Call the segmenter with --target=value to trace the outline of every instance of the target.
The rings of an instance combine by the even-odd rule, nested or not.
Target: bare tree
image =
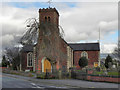
[[[116,59],[117,57],[119,61],[120,59],[120,39],[118,42],[118,47],[116,47],[113,53],[113,54],[115,57]]]
[[[29,44],[33,44],[37,42],[38,33],[39,27],[39,23],[37,19],[33,18],[30,18],[26,20],[26,28],[27,30],[24,34],[20,40],[20,43],[23,45]]]
[[[20,51],[19,47],[15,47],[11,48],[6,48],[5,50],[5,54],[7,58],[12,65],[12,69],[15,70],[19,70],[20,60]]]
[[[37,41],[39,34],[39,29],[40,27],[39,20],[35,18],[30,18],[26,20],[26,29],[27,29],[23,36],[21,37],[20,42],[22,45],[31,44],[32,45],[37,43]],[[59,25],[59,35],[61,38],[65,38],[63,37],[65,36],[63,28]]]

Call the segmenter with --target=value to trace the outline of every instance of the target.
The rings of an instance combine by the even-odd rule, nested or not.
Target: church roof
[[[69,46],[75,51],[100,51],[99,43],[68,43]]]
[[[35,46],[31,45],[25,45],[22,49],[21,51],[24,52],[33,52],[33,47]]]

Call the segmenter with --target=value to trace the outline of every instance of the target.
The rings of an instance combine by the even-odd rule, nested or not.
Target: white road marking
[[[35,88],[44,88],[42,87],[36,86],[38,87]]]
[[[31,88],[43,88],[45,87],[41,87],[35,84],[36,83],[30,83],[34,86]],[[54,86],[50,86],[48,87],[55,88],[67,88],[65,87],[58,87]]]
[[[41,87],[35,84],[36,83],[31,83],[34,87],[31,88],[43,88],[45,87]]]
[[[35,83],[31,83],[33,85],[37,85]]]

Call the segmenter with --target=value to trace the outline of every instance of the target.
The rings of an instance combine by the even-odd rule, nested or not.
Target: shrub
[[[81,57],[79,60],[79,66],[82,68],[88,65],[88,61],[86,57]]]
[[[110,55],[108,55],[105,60],[105,66],[107,69],[110,68],[110,64],[109,66],[110,62],[112,65],[112,59]]]
[[[41,73],[36,75],[38,76],[35,78],[44,79],[45,79],[45,73]]]

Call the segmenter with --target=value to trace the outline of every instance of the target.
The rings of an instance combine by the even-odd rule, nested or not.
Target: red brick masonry
[[[88,63],[89,66],[93,66],[94,64],[94,62],[98,62],[99,56],[99,51],[86,51],[88,54],[88,60],[89,58]],[[77,68],[81,68],[80,67],[78,63],[80,58],[81,58],[81,53],[84,51],[74,51],[74,64]]]
[[[113,82],[120,83],[120,77],[118,78],[110,77],[98,76],[89,76],[88,74],[87,79],[87,80],[98,81],[109,82]]]

